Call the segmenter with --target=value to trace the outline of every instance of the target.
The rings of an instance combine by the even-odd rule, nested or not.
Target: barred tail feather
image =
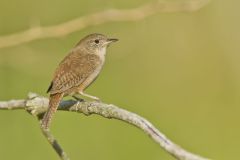
[[[48,129],[51,122],[52,118],[58,107],[60,102],[63,97],[63,93],[58,93],[50,95],[49,100],[49,107],[43,118],[41,123],[41,127],[44,129]]]

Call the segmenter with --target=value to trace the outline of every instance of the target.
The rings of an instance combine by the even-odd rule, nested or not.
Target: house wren
[[[95,100],[99,100],[98,98],[84,93],[84,90],[96,79],[100,72],[104,64],[105,60],[106,49],[110,43],[118,41],[118,39],[107,38],[105,35],[94,33],[96,34],[91,34],[87,36],[80,40],[77,44],[63,60],[61,61],[54,74],[53,79],[47,91],[50,95],[49,100],[49,107],[42,120],[41,125],[42,129],[48,129],[53,115],[56,111],[61,100],[65,96],[71,95],[69,96],[81,95]]]

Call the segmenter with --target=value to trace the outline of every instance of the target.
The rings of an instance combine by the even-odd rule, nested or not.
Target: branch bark
[[[210,2],[210,0],[193,0],[173,2],[166,0],[158,0],[158,1],[145,4],[136,8],[128,9],[110,9],[95,13],[80,17],[60,24],[49,26],[35,26],[29,29],[17,33],[13,33],[9,35],[0,36],[0,48],[9,47],[18,45],[36,40],[48,38],[55,38],[65,36],[70,34],[84,29],[88,27],[103,24],[109,22],[135,21],[138,21],[160,12],[164,13],[175,12],[191,12],[196,11],[200,9]]]
[[[120,120],[136,127],[142,130],[148,135],[166,151],[177,159],[180,160],[209,160],[207,159],[195,154],[189,152],[185,150],[170,140],[147,120],[144,118],[136,114],[126,110],[118,107],[112,104],[107,104],[100,102],[81,102],[73,100],[69,100],[63,101],[59,104],[58,110],[75,112],[82,113],[86,115],[96,114],[102,116],[106,118],[111,118]],[[34,93],[30,93],[27,99],[19,100],[12,100],[4,102],[0,102],[0,109],[25,109],[31,114],[38,117],[45,113],[48,107],[48,98],[40,96]],[[49,130],[42,131],[44,135],[60,157],[64,160],[68,160],[69,159],[66,154],[57,142]]]

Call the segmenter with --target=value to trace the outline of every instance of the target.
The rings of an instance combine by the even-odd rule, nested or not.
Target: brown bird
[[[41,125],[42,129],[48,129],[53,115],[55,113],[62,98],[69,95],[76,98],[76,95],[81,95],[95,100],[99,100],[97,97],[86,94],[84,91],[98,76],[104,64],[105,60],[106,49],[110,43],[117,41],[119,39],[108,38],[104,35],[94,33],[96,34],[91,34],[85,37],[77,43],[77,44],[63,60],[61,61],[54,74],[53,79],[47,91],[50,95],[49,100],[49,107],[42,120]]]

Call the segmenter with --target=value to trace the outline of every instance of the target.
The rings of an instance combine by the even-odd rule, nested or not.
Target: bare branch
[[[62,160],[69,160],[68,156],[67,155],[64,151],[60,145],[51,133],[49,129],[40,128],[42,129],[43,136],[44,135],[53,148]]]
[[[40,26],[36,26],[31,28],[27,30],[0,37],[0,48],[9,47],[18,45],[36,40],[47,38],[55,38],[65,36],[77,31],[79,31],[88,27],[103,24],[107,22],[135,21],[138,21],[160,12],[164,13],[169,12],[189,12],[196,11],[200,9],[206,5],[211,0],[191,0],[179,2],[173,2],[165,0],[158,0],[158,1],[145,4],[145,5],[136,8],[123,10],[117,9],[111,9],[91,14],[71,20],[67,22],[60,24],[49,26],[44,27]]]
[[[7,109],[5,110],[10,109],[8,110],[15,109],[23,109],[26,104],[25,105],[26,101],[24,100],[11,100],[7,102],[1,102],[0,105],[0,109]]]
[[[120,108],[112,104],[107,104],[100,102],[82,102],[71,100],[62,101],[59,106],[58,110],[69,111],[81,113],[88,115],[95,114],[100,115],[106,118],[112,118],[117,119],[130,124],[139,128],[143,131],[148,135],[165,150],[172,155],[177,159],[182,160],[207,160],[207,159],[189,152],[185,150],[171,141],[148,121],[144,118],[136,114]],[[48,105],[48,98],[43,97],[30,93],[27,100],[13,100],[5,102],[0,102],[0,109],[6,109],[4,108],[13,109],[25,109],[34,116],[38,116],[46,112]],[[50,131],[43,131],[43,133],[55,150],[63,160],[68,160],[66,155],[57,142],[51,134]],[[16,107],[8,107],[12,104]],[[52,144],[57,144],[58,148],[57,147]],[[60,153],[59,148],[60,147],[61,151]]]

